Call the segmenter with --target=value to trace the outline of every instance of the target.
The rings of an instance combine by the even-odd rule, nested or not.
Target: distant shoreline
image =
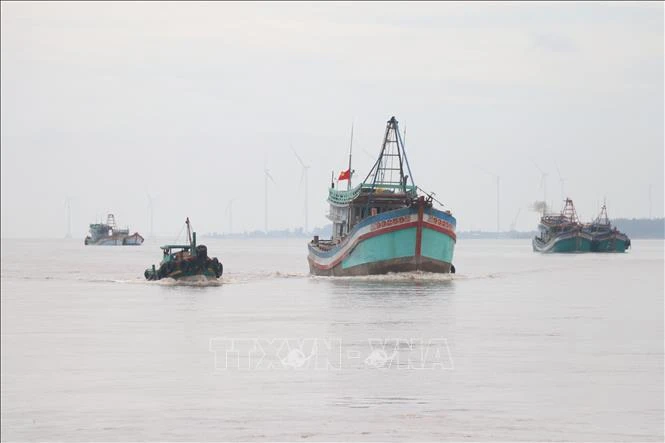
[[[266,234],[263,230],[229,234],[213,232],[201,234],[200,238],[227,239],[278,239],[293,238],[307,240],[317,235],[321,238],[330,238],[330,226],[326,226],[307,233],[301,228],[290,230],[280,230],[270,231]],[[632,239],[665,239],[665,218],[648,219],[644,218],[632,219],[618,218],[611,221],[612,225],[626,234]],[[530,231],[508,231],[499,233],[491,231],[457,231],[457,237],[464,240],[487,239],[530,239],[537,234],[537,230]],[[3,237],[2,240],[16,240],[65,239],[62,237]],[[158,235],[155,237],[161,241],[172,237],[167,235]],[[84,235],[79,238],[75,236],[72,240],[79,240],[83,244]],[[146,240],[155,240],[146,235]]]
[[[632,219],[618,218],[612,221],[612,225],[622,232],[626,233],[631,239],[665,239],[665,218],[647,219]],[[266,232],[262,231],[256,231],[230,234],[216,233],[206,233],[202,237],[211,238],[234,239],[259,239],[282,238],[297,238],[308,239],[316,235],[325,238],[330,238],[330,225],[319,228],[308,234],[300,228],[295,230],[279,230]],[[531,231],[508,231],[504,232],[486,231],[459,231],[456,236],[460,239],[528,239],[533,238],[537,233],[536,229]]]

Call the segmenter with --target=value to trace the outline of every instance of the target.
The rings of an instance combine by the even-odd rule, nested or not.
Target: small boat
[[[592,252],[624,252],[631,246],[631,242],[627,235],[619,231],[616,227],[612,227],[607,214],[607,209],[605,204],[602,205],[600,214],[592,223],[585,225],[584,230],[592,236],[591,249]]]
[[[208,279],[218,279],[223,274],[223,264],[215,257],[210,258],[207,253],[207,247],[204,245],[196,245],[196,232],[192,232],[189,217],[186,221],[188,245],[178,245],[172,244],[160,246],[163,252],[163,258],[159,266],[152,265],[152,267],[145,270],[144,275],[147,280],[159,280],[163,278],[182,279],[191,277],[202,276]]]
[[[347,180],[347,190],[335,189],[334,175],[328,194],[330,208],[328,217],[333,223],[332,239],[327,240],[319,239],[317,235],[309,244],[308,260],[311,274],[325,276],[354,276],[416,271],[443,273],[455,273],[452,261],[456,238],[456,220],[449,210],[441,210],[434,207],[433,202],[443,205],[430,194],[421,195],[414,183],[397,120],[393,116],[387,123],[385,134],[379,157],[363,182],[352,189],[351,148],[349,155],[349,168],[339,175],[337,182]]]
[[[122,229],[117,227],[114,214],[108,214],[106,223],[95,223],[89,225],[89,235],[84,239],[84,245],[141,245],[145,239],[141,235],[136,232],[130,235],[129,228]]]
[[[537,252],[554,253],[585,252],[591,251],[592,235],[584,230],[582,224],[580,223],[572,200],[567,197],[563,210],[558,214],[546,214],[546,209],[544,209],[539,226],[539,234],[533,238],[532,243],[533,250]]]

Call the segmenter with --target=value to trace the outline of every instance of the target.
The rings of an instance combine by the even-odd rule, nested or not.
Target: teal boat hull
[[[630,239],[623,234],[614,234],[603,236],[594,237],[592,244],[592,252],[615,252],[624,253],[630,246]]]
[[[455,229],[457,220],[451,215],[433,208],[410,207],[386,212],[376,216],[368,217],[354,227],[342,242],[327,250],[312,242],[309,246],[308,260],[311,273],[315,275],[332,276],[355,276],[417,271],[444,273],[455,272],[452,264],[456,239]]]
[[[537,237],[533,239],[532,244],[533,250],[537,252],[550,253],[571,253],[590,252],[592,249],[592,237],[589,235],[580,231],[570,232],[558,235],[546,242]]]

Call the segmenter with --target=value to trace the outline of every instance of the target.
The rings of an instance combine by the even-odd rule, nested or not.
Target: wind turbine
[[[229,234],[233,234],[233,229],[232,220],[233,222],[232,213],[232,206],[233,202],[237,199],[234,198],[230,199],[226,207],[225,212],[226,213],[228,213],[229,217],[229,225],[228,223]]]
[[[302,168],[302,171],[299,184],[299,188],[303,183],[304,178],[304,208],[305,214],[304,231],[306,235],[308,232],[308,170],[310,166],[305,164],[301,158],[293,148],[292,146],[291,148]]]
[[[67,196],[65,200],[66,217],[67,223],[67,230],[65,236],[66,239],[72,238],[71,227],[71,198]]]
[[[148,206],[149,226],[150,230],[149,234],[150,238],[154,239],[155,235],[154,234],[154,198],[148,193],[146,193],[148,201]]]
[[[560,171],[558,167],[558,165],[555,160],[555,165],[558,177],[559,177],[559,179],[561,187],[561,197],[562,201],[565,200],[566,197],[564,189],[564,183],[566,179],[565,179],[561,176]]]
[[[510,231],[513,232],[517,229],[515,229],[517,221],[521,211],[521,208],[519,208],[517,213],[510,226]]]
[[[651,183],[649,183],[648,190],[649,209],[649,219],[653,218],[652,217],[652,187]]]
[[[479,167],[482,171],[489,175],[494,177],[496,182],[496,213],[497,233],[501,232],[500,231],[500,177],[498,174],[494,174],[488,171],[483,168]]]
[[[264,221],[265,225],[265,229],[266,235],[268,232],[268,180],[272,181],[272,183],[276,185],[275,181],[271,175],[268,169],[264,169],[265,202],[264,213],[265,218]]]
[[[543,201],[545,205],[545,209],[547,206],[547,179],[548,173],[547,173],[541,169],[534,161],[534,162],[533,162],[536,168],[540,171],[541,175],[540,188],[544,189],[543,190],[543,197],[544,195]]]

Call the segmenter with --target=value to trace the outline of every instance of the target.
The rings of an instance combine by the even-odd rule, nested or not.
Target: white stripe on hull
[[[532,245],[535,252],[550,252],[556,244],[562,241],[573,238],[581,237],[591,241],[593,237],[583,232],[573,232],[569,233],[565,233],[553,238],[549,242],[542,244],[535,237],[532,241]]]
[[[322,257],[315,254],[310,250],[309,257],[313,262],[320,266],[329,266],[334,262],[356,246],[357,242],[355,241],[361,236],[376,230],[373,224],[368,224],[354,233],[352,237],[347,237],[343,242],[345,243],[343,247],[339,249],[336,253],[329,257]],[[396,227],[419,221],[418,220],[418,213],[395,217],[404,219],[399,222],[389,226]]]

